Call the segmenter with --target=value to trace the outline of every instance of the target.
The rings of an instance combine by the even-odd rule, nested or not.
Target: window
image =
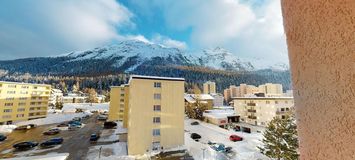
[[[157,93],[155,94],[154,95],[154,99],[161,99],[161,94]]]
[[[284,119],[287,117],[284,115],[283,114],[281,118]]]
[[[157,111],[161,111],[161,105],[154,105],[153,107],[154,109],[152,110]]]
[[[11,117],[11,115],[3,115],[2,118],[5,119],[10,119]]]
[[[120,102],[124,102],[124,99],[120,99]]]
[[[284,110],[285,112],[285,108],[281,108],[282,113]]]
[[[22,102],[18,103],[18,106],[25,106],[27,104],[25,102]]]
[[[37,89],[39,87],[35,86],[34,85],[33,89]]]
[[[286,108],[286,111],[289,111],[289,108]]]
[[[20,117],[24,117],[24,114],[18,114],[15,116],[19,118]]]
[[[9,83],[8,88],[16,88],[16,85],[10,84]]]
[[[30,87],[28,86],[21,86],[22,89],[28,89]]]
[[[153,123],[160,123],[160,117],[153,117]]]
[[[31,106],[30,111],[34,110],[36,109],[32,107]]]
[[[12,109],[4,109],[4,111],[5,113],[10,112],[12,112]]]
[[[30,105],[35,105],[36,103],[35,102],[31,102]]]
[[[275,101],[275,104],[278,104],[278,101]]]
[[[14,97],[7,97],[6,100],[14,100]]]
[[[161,82],[154,82],[154,88],[161,88]]]
[[[160,136],[160,129],[153,129],[153,136]]]
[[[288,101],[285,101],[285,104],[288,104]]]
[[[18,112],[22,112],[25,111],[25,108],[18,108],[17,110]]]
[[[122,93],[119,95],[122,97],[124,97],[124,94]]]
[[[15,94],[17,92],[13,91],[7,91],[7,94]]]
[[[20,91],[20,94],[28,94],[28,92],[26,91]]]
[[[5,103],[5,106],[13,106],[13,103]]]
[[[27,97],[20,97],[19,100],[27,100]]]

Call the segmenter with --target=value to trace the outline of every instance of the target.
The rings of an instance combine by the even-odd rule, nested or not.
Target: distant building
[[[255,97],[237,97],[233,98],[233,104],[237,115],[240,116],[240,121],[243,122],[254,125],[266,126],[269,121],[271,121],[273,117],[277,116],[281,118],[284,118],[286,113],[291,110],[294,106],[294,104],[293,97],[259,97],[253,96]]]
[[[120,111],[122,108],[121,104],[123,104],[123,122],[126,123],[128,133],[127,135],[128,155],[134,155],[143,154],[150,151],[173,148],[184,145],[184,79],[180,78],[159,77],[143,76],[131,76],[128,84],[123,86],[115,87],[111,87],[111,100],[109,113],[109,117],[112,119],[120,118]]]
[[[231,98],[231,90],[228,88],[224,90],[223,94],[224,100],[226,103],[230,102]]]
[[[214,103],[214,97],[209,94],[186,94],[184,95],[185,101],[185,106],[187,105],[196,103],[198,100],[198,102],[206,105],[208,109],[213,109]]]
[[[208,81],[204,83],[203,86],[203,93],[206,94],[215,94],[216,92],[216,86],[215,82]]]
[[[63,103],[86,103],[87,101],[88,96],[87,96],[81,92],[77,92],[79,93],[68,93],[67,95],[63,96]]]
[[[51,90],[51,85],[37,84],[24,83],[10,82],[5,82],[1,81],[0,84],[0,124],[10,124],[15,122],[28,120],[40,118],[44,118],[47,116],[47,112],[49,101],[50,94]]]
[[[60,103],[63,101],[63,92],[59,89],[53,89],[55,88],[51,89],[51,94],[49,100],[49,105],[54,106],[55,106],[55,105],[57,102]]]
[[[224,102],[223,104],[224,100],[224,97],[220,94],[218,93],[216,94],[210,94],[213,98],[213,107],[218,107],[223,106]]]
[[[270,95],[281,96],[283,93],[282,86],[281,84],[277,84],[267,83],[262,85],[261,85],[257,88],[259,88],[259,93],[266,93],[264,94],[269,95],[272,96]]]
[[[239,122],[239,116],[236,115],[234,110],[232,109],[224,109],[226,110],[220,109],[215,109],[213,110],[208,110],[204,111],[203,115],[204,119],[205,122],[209,123],[214,124],[223,128],[226,127],[224,126],[230,122]]]

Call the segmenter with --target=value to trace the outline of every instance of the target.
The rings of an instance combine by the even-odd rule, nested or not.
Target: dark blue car
[[[5,140],[6,138],[7,140],[7,136],[0,134],[0,142]]]
[[[31,141],[27,141],[25,142],[21,142],[14,145],[13,146],[15,149],[22,150],[33,148],[37,146],[38,144],[37,142]]]
[[[69,121],[68,124],[71,125],[80,125],[81,127],[81,122],[77,121]]]
[[[92,134],[90,137],[90,141],[96,141],[100,138],[99,134]]]
[[[56,145],[62,144],[64,140],[62,139],[64,138],[53,138],[51,139],[46,141],[40,144],[41,147],[52,147]]]

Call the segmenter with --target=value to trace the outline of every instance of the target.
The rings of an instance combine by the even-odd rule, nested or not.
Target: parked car
[[[29,124],[27,125],[31,128],[29,129],[35,128],[38,126],[35,124]]]
[[[0,142],[6,140],[7,138],[8,137],[2,134],[0,134]]]
[[[81,125],[74,124],[70,124],[68,128],[69,131],[73,131],[79,129],[77,128],[81,128]]]
[[[190,137],[195,140],[200,139],[202,137],[200,135],[196,133],[192,133]]]
[[[77,125],[81,126],[82,125],[81,122],[77,121],[69,121],[68,124],[71,125]]]
[[[32,141],[27,141],[25,142],[21,142],[14,145],[13,144],[13,148],[20,150],[28,149],[36,147],[38,144],[38,142]]]
[[[71,120],[76,121],[80,122],[80,121],[83,119],[79,117],[75,117]]]
[[[240,131],[241,130],[240,126],[235,126],[234,129],[236,131]]]
[[[62,138],[53,138],[51,139],[41,143],[40,146],[43,148],[54,147],[52,146],[58,145],[63,143],[64,139]]]
[[[82,119],[86,119],[90,118],[90,115],[86,114],[88,115],[83,116]]]
[[[61,123],[56,126],[58,127],[68,127],[69,126],[68,123]]]
[[[16,130],[27,130],[31,128],[30,126],[26,125],[21,125],[23,126],[19,126],[14,129]]]
[[[107,121],[109,122],[104,122],[104,128],[106,129],[113,128],[117,126],[117,123],[112,121]]]
[[[103,115],[99,115],[97,118],[97,120],[104,121],[105,121],[109,118],[107,116]]]
[[[60,129],[54,128],[52,129],[51,129],[42,133],[45,135],[54,135],[60,133]]]
[[[91,134],[90,139],[90,141],[97,141],[100,137],[100,135],[98,134]]]
[[[192,125],[199,125],[199,122],[197,121],[195,121],[190,124]]]
[[[236,142],[237,141],[241,141],[244,139],[241,137],[236,135],[232,135],[229,137],[230,141]]]
[[[211,145],[211,148],[214,150],[218,152],[225,152],[226,150],[226,149],[225,145],[221,143],[216,143],[218,144]]]

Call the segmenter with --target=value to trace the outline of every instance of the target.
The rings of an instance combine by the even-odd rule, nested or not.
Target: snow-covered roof
[[[225,110],[216,109],[212,110],[206,110],[203,114],[203,116],[207,117],[216,118],[227,118],[229,116],[235,116],[235,111],[233,110]]]
[[[185,81],[185,80],[184,78],[168,77],[151,76],[136,75],[133,75],[130,77],[130,81],[132,79],[151,79],[162,80],[166,80],[181,81]]]
[[[211,95],[207,94],[198,94],[200,95],[194,94],[185,94],[184,96],[186,101],[188,101],[190,103],[195,103],[197,98],[200,98],[198,99],[202,102],[200,103],[208,103],[205,101],[209,100],[213,100],[214,99]]]

